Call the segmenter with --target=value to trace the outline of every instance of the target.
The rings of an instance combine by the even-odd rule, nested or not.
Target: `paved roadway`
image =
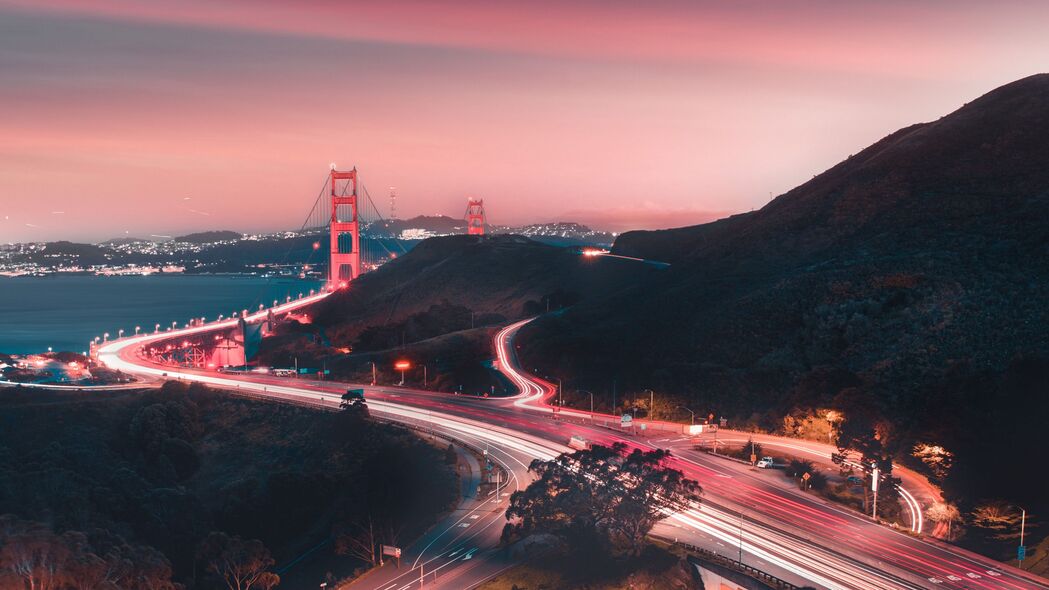
[[[496,497],[468,499],[456,512],[407,549],[399,570],[388,564],[352,586],[382,590],[411,590],[415,588],[469,588],[489,578],[512,563],[496,546],[509,492],[528,484],[527,463],[533,458],[548,458],[564,450],[569,436],[578,435],[604,445],[618,441],[643,448],[668,447],[675,451],[674,466],[701,482],[705,492],[702,506],[668,517],[655,532],[736,557],[742,548],[743,561],[796,584],[837,589],[958,588],[1049,589],[1048,581],[954,547],[909,535],[872,522],[867,518],[786,486],[772,474],[692,450],[684,437],[641,438],[590,422],[589,413],[564,410],[556,413],[544,403],[555,387],[520,370],[513,355],[512,338],[524,321],[503,329],[496,337],[498,367],[522,392],[513,398],[483,399],[392,387],[365,386],[372,413],[382,418],[424,426],[441,435],[477,446],[487,445],[494,460],[506,468],[510,482]],[[98,357],[108,365],[145,378],[176,377],[279,400],[336,407],[345,388],[359,385],[277,378],[259,375],[229,375],[152,365],[138,354],[144,343],[226,327],[224,322],[172,332],[127,338],[102,346]],[[313,303],[325,294],[279,306],[278,313]],[[801,445],[816,454],[821,451],[801,441],[770,441]]]

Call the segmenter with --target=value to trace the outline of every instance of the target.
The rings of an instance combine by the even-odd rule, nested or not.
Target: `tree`
[[[953,523],[961,520],[961,516],[958,509],[955,505],[944,502],[938,502],[931,505],[926,511],[926,516],[930,521],[938,523],[946,523],[948,528],[947,533],[946,540],[950,541],[953,537]]]
[[[204,563],[206,570],[220,579],[229,590],[268,590],[280,583],[280,577],[268,571],[276,562],[260,540],[244,540],[236,536],[231,537],[221,532],[212,532],[202,541],[198,551],[198,557]]]
[[[611,547],[624,549],[633,556],[640,555],[647,532],[669,512],[685,509],[699,501],[701,489],[698,483],[685,477],[681,471],[665,466],[670,454],[667,450],[642,451],[638,449],[630,450],[621,442],[610,447],[595,445],[591,449],[562,454],[550,461],[533,461],[529,469],[537,478],[527,489],[513,493],[506,515],[508,522],[503,531],[503,539],[507,542],[536,533],[551,533],[576,543],[598,540]]]
[[[365,523],[357,523],[344,527],[338,527],[335,532],[335,553],[339,555],[350,555],[374,566],[376,562],[376,555],[378,543],[378,538],[372,517],[368,516]]]
[[[65,572],[65,566],[70,557],[69,549],[59,536],[54,534],[48,527],[39,523],[18,520],[9,514],[0,519],[0,565],[19,579],[28,590],[57,590],[62,582]]]
[[[975,507],[970,516],[972,525],[985,530],[995,540],[1005,540],[1018,539],[1022,514],[1019,510],[1002,501],[993,501]],[[1028,524],[1031,520],[1030,514],[1028,515]]]

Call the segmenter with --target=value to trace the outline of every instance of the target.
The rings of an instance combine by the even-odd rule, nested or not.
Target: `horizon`
[[[1036,23],[1049,16],[1049,5],[1017,1],[991,7],[969,2],[966,11],[945,15],[903,3],[786,3],[776,8],[668,1],[642,9],[626,3],[548,3],[542,16],[512,3],[499,5],[462,1],[439,10],[414,2],[352,6],[315,2],[251,6],[238,2],[217,5],[196,0],[174,7],[117,0],[86,6],[67,0],[0,0],[0,84],[15,90],[0,98],[11,124],[0,142],[0,242],[100,241],[122,236],[174,235],[222,229],[256,233],[295,229],[330,163],[358,169],[384,215],[388,187],[397,187],[399,218],[441,212],[454,218],[467,196],[485,197],[490,223],[506,226],[571,220],[604,231],[682,227],[756,209],[901,127],[941,117],[1001,85],[1046,69],[1037,56],[1049,54],[1049,44]],[[629,32],[639,43],[620,43]]]

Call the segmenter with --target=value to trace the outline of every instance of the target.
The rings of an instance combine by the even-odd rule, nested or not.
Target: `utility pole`
[[[873,493],[873,505],[872,518],[877,521],[877,504],[879,481],[879,471],[876,464],[872,464],[872,481],[871,486]]]
[[[424,379],[423,384],[423,385],[424,390],[427,386],[428,378],[427,365],[423,364]]]
[[[558,405],[562,407],[563,407],[562,384],[562,380],[560,377],[558,380]]]
[[[298,369],[298,362],[297,355],[294,359],[294,363],[295,373],[296,379],[297,377],[299,372]]]
[[[376,368],[376,364],[373,360],[372,365],[372,377],[371,386],[375,386],[377,382],[376,375],[377,375]]]
[[[742,510],[740,511],[739,532],[739,563],[742,564],[743,548],[743,541],[742,539],[743,535],[744,515]]]

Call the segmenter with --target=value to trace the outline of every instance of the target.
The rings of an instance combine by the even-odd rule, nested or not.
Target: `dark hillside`
[[[316,324],[323,327],[333,343],[350,344],[365,330],[402,322],[414,314],[426,312],[434,306],[453,304],[475,314],[475,319],[481,316],[517,319],[584,300],[632,288],[652,271],[644,266],[626,261],[583,257],[574,249],[545,245],[520,236],[500,235],[483,237],[462,235],[433,238],[423,241],[408,253],[355,281],[349,290],[332,295],[319,308],[314,319]]]
[[[522,331],[522,355],[529,364],[572,379],[572,387],[606,392],[615,378],[620,392],[653,388],[670,408],[680,403],[772,429],[783,429],[786,416],[814,416],[821,408],[844,410],[847,426],[879,435],[878,447],[886,453],[917,463],[911,452],[917,442],[941,445],[954,455],[954,469],[945,474],[947,490],[963,503],[1010,494],[1015,502],[1045,503],[1045,491],[1022,483],[1024,469],[1006,455],[1014,448],[1038,447],[1049,416],[1044,388],[1049,366],[1049,75],[1038,75],[1001,87],[940,120],[902,129],[756,211],[697,227],[624,234],[614,248],[626,254],[675,261],[672,267],[629,296],[589,300],[555,317],[544,318]]]

